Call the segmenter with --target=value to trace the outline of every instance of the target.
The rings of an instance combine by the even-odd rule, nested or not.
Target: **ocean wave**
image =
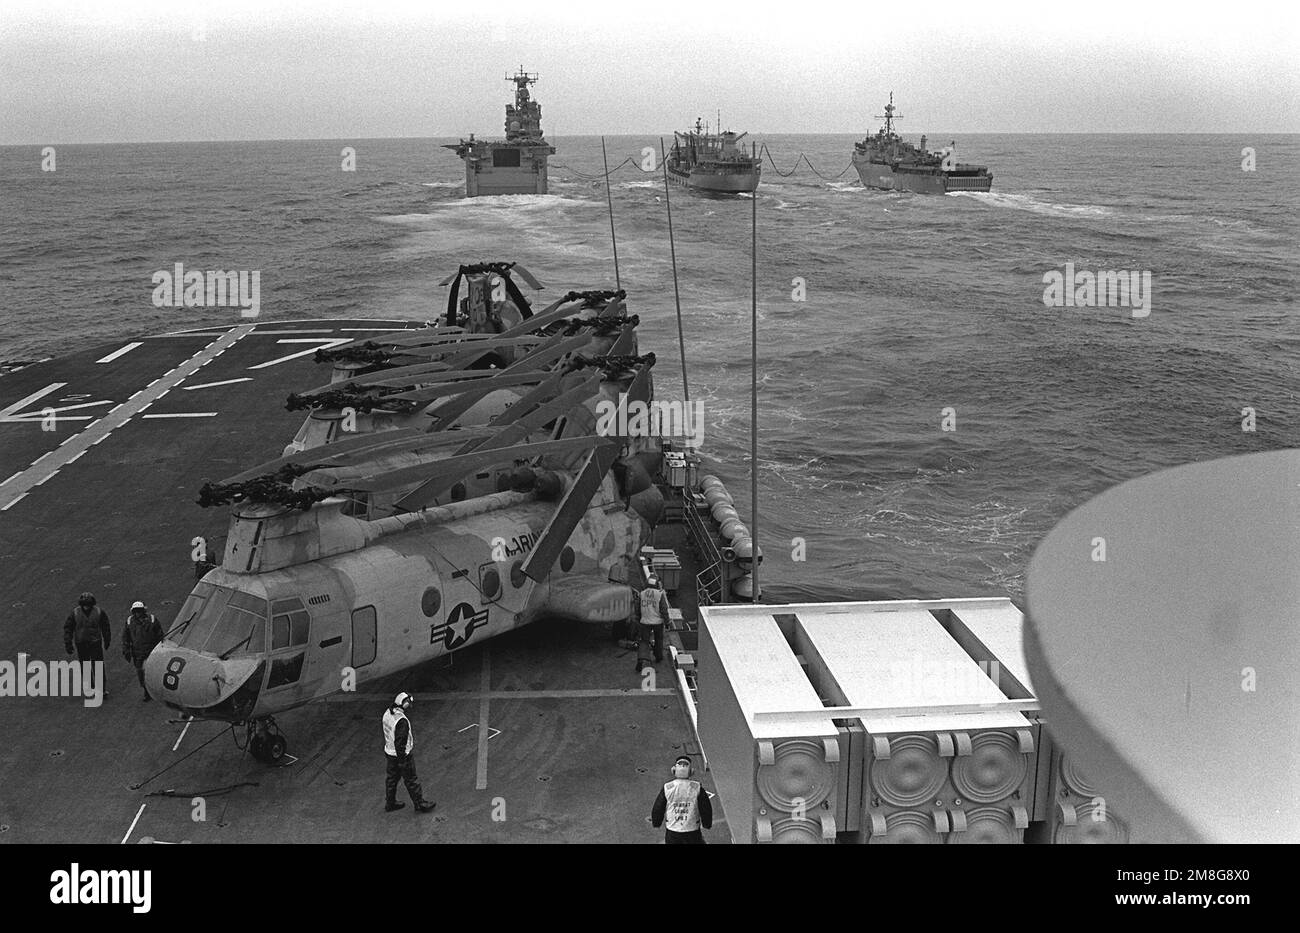
[[[436,188],[455,189],[464,187],[464,183],[459,181],[455,182],[422,182],[421,185],[425,187]]]

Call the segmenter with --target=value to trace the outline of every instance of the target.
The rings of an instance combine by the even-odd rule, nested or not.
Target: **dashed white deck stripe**
[[[110,363],[144,344],[140,342],[132,342],[96,361],[97,363],[102,364]]]
[[[189,412],[185,413],[162,413],[144,414],[141,418],[148,419],[187,418],[196,418],[213,417],[217,416],[218,412]]]
[[[177,384],[194,373],[204,363],[224,352],[253,330],[255,324],[236,326],[152,383],[150,387],[126,402],[119,404],[76,436],[74,440],[49,451],[26,469],[0,486],[0,510],[10,507],[31,489],[47,480],[78,455],[104,440],[115,430],[125,424]]]

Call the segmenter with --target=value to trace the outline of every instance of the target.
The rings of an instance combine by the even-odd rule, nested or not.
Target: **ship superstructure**
[[[476,139],[473,134],[466,140],[443,146],[454,151],[466,164],[466,197],[509,194],[546,194],[548,190],[547,159],[557,150],[545,140],[541,124],[541,105],[530,96],[529,86],[538,80],[538,74],[524,71],[522,65],[517,73],[505,79],[515,84],[515,102],[506,106],[505,141]]]
[[[695,126],[690,132],[674,134],[674,142],[667,161],[668,177],[678,184],[701,191],[722,194],[756,191],[760,179],[761,159],[755,154],[747,154],[738,143],[747,133],[738,134],[728,131],[711,133],[698,117]]]
[[[894,122],[903,116],[895,111],[892,91],[884,114],[876,116],[885,122],[874,136],[870,136],[855,145],[852,161],[865,187],[889,190],[903,190],[927,194],[960,191],[986,192],[991,190],[993,176],[985,166],[955,162],[955,141],[943,150],[933,152],[926,149],[927,138],[922,136],[918,147],[906,141],[894,131]]]

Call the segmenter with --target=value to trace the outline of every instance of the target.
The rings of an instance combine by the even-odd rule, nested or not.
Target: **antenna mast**
[[[760,597],[759,578],[760,549],[759,544],[758,478],[758,400],[757,351],[757,200],[758,192],[756,187],[752,195],[751,214],[751,521],[750,526],[753,549],[752,568],[752,590],[751,601],[757,605]],[[751,142],[752,155],[756,158],[756,142]]]
[[[876,119],[885,119],[885,131],[886,135],[893,135],[893,120],[902,119],[902,115],[894,113],[895,107],[893,103],[893,92],[891,91],[888,105],[885,108],[885,113],[881,115],[876,115]]]
[[[661,166],[663,177],[670,243],[677,320],[679,336],[679,349],[681,360],[684,402],[689,403],[689,390],[688,386],[683,323],[681,311],[678,277],[675,255],[675,244],[673,230],[669,189],[669,182],[664,151],[664,139],[660,136]]]
[[[605,140],[602,135],[602,155],[604,162],[608,206],[616,281],[616,288],[621,290],[621,283],[619,268],[612,202],[612,197]]]

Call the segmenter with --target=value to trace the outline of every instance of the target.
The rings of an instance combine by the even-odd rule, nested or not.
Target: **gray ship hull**
[[[751,193],[757,189],[760,178],[760,172],[726,173],[715,173],[696,170],[688,171],[668,165],[668,178],[674,183],[697,191],[720,194]]]
[[[527,147],[511,146],[498,146],[476,147],[464,156],[466,171],[466,197],[518,194],[548,194],[548,178],[547,157],[555,150],[548,145]]]
[[[924,194],[941,194],[954,191],[967,191],[986,192],[991,190],[992,176],[988,174],[964,174],[916,171],[895,171],[890,165],[871,161],[866,157],[855,153],[853,163],[864,186],[878,189],[908,191]]]

